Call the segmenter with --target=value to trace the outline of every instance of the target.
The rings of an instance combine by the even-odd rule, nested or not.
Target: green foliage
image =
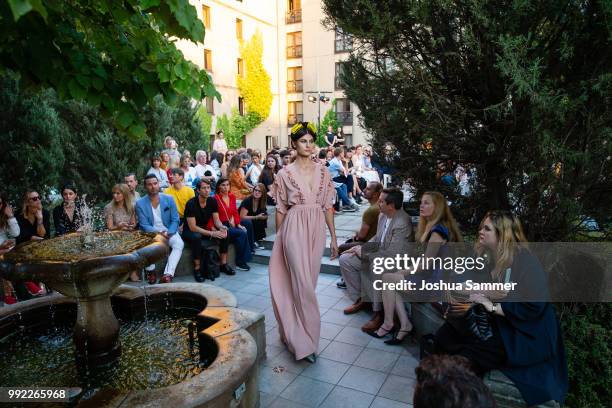
[[[194,154],[197,149],[207,149],[209,135],[202,132],[202,125],[196,114],[199,108],[186,97],[180,97],[174,106],[167,105],[161,97],[157,97],[138,113],[149,130],[148,137],[135,140],[126,139],[114,126],[110,118],[102,116],[99,109],[81,101],[60,101],[51,89],[38,93],[20,91],[17,81],[3,77],[0,98],[0,136],[7,148],[0,150],[0,183],[14,200],[29,186],[44,192],[57,188],[65,181],[74,181],[80,192],[95,200],[109,200],[112,185],[122,181],[126,173],[134,171],[141,180],[150,165],[148,158],[154,153],[162,150],[164,137],[170,135],[177,139],[180,150],[188,149]]]
[[[612,136],[608,95],[612,94],[610,8],[609,2],[598,0],[560,2],[553,0],[536,2],[503,0],[467,2],[428,1],[408,2],[394,0],[368,1],[323,0],[328,26],[337,26],[356,39],[354,49],[340,77],[347,97],[359,107],[362,123],[372,136],[375,150],[382,155],[384,143],[390,142],[398,149],[400,159],[395,164],[399,174],[410,178],[420,192],[441,187],[435,175],[440,160],[475,168],[479,180],[473,195],[465,200],[466,216],[460,220],[465,228],[474,227],[488,209],[513,209],[525,223],[531,240],[562,240],[575,235],[587,217],[595,219],[605,232],[600,239],[606,239],[610,232],[609,204],[612,200],[611,166]]]
[[[250,40],[241,44],[240,51],[244,66],[244,75],[237,78],[237,82],[240,93],[243,97],[247,108],[247,112],[258,115],[260,122],[264,120],[268,117],[272,103],[272,93],[270,85],[271,80],[263,65],[263,44],[262,35],[257,31]]]
[[[146,129],[138,113],[147,102],[151,102],[160,93],[168,104],[174,104],[181,95],[201,101],[206,96],[220,97],[207,73],[185,59],[176,46],[172,37],[202,42],[204,38],[204,26],[198,19],[195,8],[186,0],[120,0],[83,2],[75,0],[60,1],[46,0],[8,0],[0,3],[0,61],[0,75],[12,70],[21,76],[23,85],[55,88],[61,100],[70,99],[83,100],[101,109],[102,113],[112,116],[116,127],[135,138],[144,137]]]
[[[199,121],[201,126],[201,130],[203,137],[207,140],[206,145],[208,146],[210,142],[210,135],[212,127],[212,116],[207,111],[205,106],[201,105],[198,109],[196,115]]]
[[[333,131],[336,132],[337,128],[341,126],[340,122],[337,120],[337,116],[335,111],[336,103],[336,99],[332,100],[330,109],[327,111],[321,121],[321,123],[317,133],[318,133],[317,144],[321,147],[326,147],[327,145],[325,141],[325,135],[327,131],[328,126],[332,126]]]
[[[612,398],[612,390],[610,382],[612,377],[612,327],[610,317],[612,313],[612,304],[607,303],[599,304],[561,304],[557,305],[560,320],[563,331],[568,361],[568,366],[570,382],[570,391],[566,402],[569,407],[604,407]]]
[[[240,115],[237,109],[234,108],[230,117],[224,114],[220,117],[218,117],[216,126],[217,130],[223,130],[228,147],[232,149],[237,149],[243,145],[243,137],[255,128],[258,124],[262,122],[261,118],[255,113],[250,112],[245,115]]]

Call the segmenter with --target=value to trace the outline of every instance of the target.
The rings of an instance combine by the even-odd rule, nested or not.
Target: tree
[[[244,66],[244,75],[238,75],[237,82],[240,93],[244,99],[247,108],[247,112],[258,116],[260,123],[268,117],[272,103],[272,94],[270,86],[270,77],[263,65],[263,41],[260,33],[256,32],[248,42],[241,43],[240,50]]]
[[[612,90],[610,24],[612,9],[607,1],[548,0],[539,2],[500,0],[485,2],[466,2],[382,0],[323,0],[326,26],[337,26],[357,41],[341,77],[345,94],[360,108],[362,125],[372,134],[375,150],[381,155],[385,143],[390,141],[399,153],[396,167],[400,173],[411,178],[420,191],[439,188],[435,170],[440,163],[459,164],[476,169],[477,179],[474,194],[463,203],[471,212],[460,221],[469,228],[489,209],[512,209],[524,220],[530,239],[561,240],[578,234],[587,218],[596,219],[605,236],[610,232],[609,203],[612,197],[611,176],[612,130],[610,126],[610,95]]]
[[[167,103],[174,104],[181,95],[201,101],[206,95],[220,97],[207,73],[185,59],[175,45],[174,37],[202,43],[204,39],[204,26],[197,16],[196,9],[185,0],[97,0],[86,2],[74,0],[59,1],[49,0],[7,0],[0,3],[0,61],[0,75],[12,71],[21,76],[23,86],[51,87],[56,90],[60,98],[82,100],[100,108],[102,112],[113,117],[115,125],[133,137],[143,137],[146,129],[137,111],[160,93]]]

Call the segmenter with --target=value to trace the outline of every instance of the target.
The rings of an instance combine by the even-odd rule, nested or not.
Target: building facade
[[[246,137],[244,145],[264,151],[276,145],[283,147],[288,145],[288,136],[291,126],[298,121],[310,121],[317,123],[325,114],[332,107],[331,100],[336,99],[335,109],[349,145],[367,143],[368,135],[358,124],[356,106],[348,101],[338,83],[338,76],[342,61],[347,58],[352,47],[352,42],[333,27],[324,27],[322,23],[323,15],[320,0],[190,0],[198,11],[198,17],[204,22],[206,33],[203,45],[180,40],[177,45],[187,58],[210,73],[216,88],[222,96],[222,102],[206,98],[207,109],[213,117],[212,134],[216,129],[217,118],[224,114],[231,115],[232,109],[247,110],[240,96],[236,79],[243,66],[240,57],[240,39],[247,40],[259,31],[263,39],[263,64],[271,79],[270,85],[273,97],[272,106],[268,118]],[[320,95],[330,98],[330,102],[324,103],[319,100]],[[308,96],[314,97],[315,102],[310,102]]]

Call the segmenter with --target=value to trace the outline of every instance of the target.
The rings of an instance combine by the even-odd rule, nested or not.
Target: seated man
[[[136,212],[139,223],[139,228],[146,232],[156,232],[167,238],[171,250],[163,275],[160,279],[159,283],[171,283],[184,246],[183,241],[178,233],[179,221],[179,215],[174,200],[170,196],[160,193],[159,181],[155,175],[150,174],[145,177],[145,187],[147,191],[147,195],[136,202]],[[154,272],[155,265],[150,265],[145,268],[148,272],[147,280],[151,284],[156,283],[156,276]]]
[[[188,201],[195,196],[194,190],[184,184],[184,170],[180,168],[174,168],[170,171],[172,172],[172,179],[171,181],[172,185],[164,190],[164,194],[171,196],[174,200],[180,219],[181,226],[182,225],[185,207]]]
[[[339,147],[334,150],[334,158],[329,161],[328,169],[333,180],[341,202],[343,206],[341,208],[342,211],[355,211],[359,209],[355,201],[349,197],[349,193],[352,193],[353,187],[353,178],[348,173],[342,162],[344,156],[344,152],[343,148]]]
[[[194,265],[194,277],[197,282],[203,282],[207,278],[214,281],[215,277],[208,272],[208,265],[206,265],[206,247],[214,245],[216,239],[223,239],[227,238],[227,231],[224,225],[220,221],[217,202],[214,198],[210,197],[211,189],[211,182],[207,179],[200,179],[196,185],[196,189],[198,196],[191,199],[187,202],[185,210],[185,227],[183,233],[183,238],[190,243],[191,247],[192,258]],[[214,229],[208,229],[207,226],[212,218]]]
[[[389,249],[408,248],[409,241],[412,234],[412,226],[410,216],[402,209],[403,199],[403,193],[397,189],[384,189],[378,202],[380,210],[376,234],[367,242],[379,244],[379,252],[375,256],[384,256],[384,250]],[[355,313],[367,306],[361,299],[362,286],[361,282],[362,264],[362,246],[358,245],[347,250],[339,257],[340,270],[346,284],[349,298],[354,301],[353,305],[344,310],[345,314]],[[361,328],[364,332],[376,331],[383,323],[383,316],[380,292],[371,290],[374,314],[372,319]]]

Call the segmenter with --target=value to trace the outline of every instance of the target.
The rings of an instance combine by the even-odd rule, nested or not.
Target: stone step
[[[340,270],[339,266],[338,259],[330,260],[328,255],[326,255],[322,258],[320,274],[321,273],[336,275],[340,275]],[[264,265],[268,265],[272,253],[271,249],[261,249],[256,252],[253,256],[252,263],[260,264]]]

